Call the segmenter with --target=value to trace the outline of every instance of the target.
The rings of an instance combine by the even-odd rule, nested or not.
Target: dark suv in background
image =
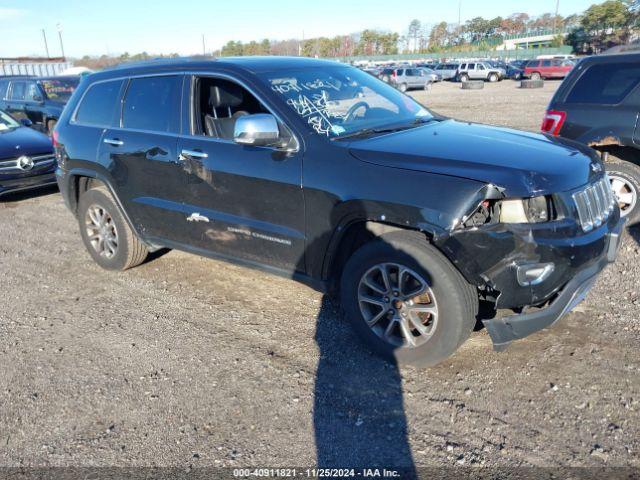
[[[80,76],[59,76],[57,77],[0,77],[0,108],[18,120],[25,119],[30,120],[35,128],[44,132],[50,134],[61,114],[65,105],[80,82]]]
[[[584,298],[600,271],[616,257],[622,223],[598,154],[582,145],[541,135],[451,120],[435,115],[396,89],[355,68],[328,61],[279,57],[245,57],[212,61],[182,59],[124,66],[90,75],[73,96],[54,132],[58,183],[66,203],[76,217],[85,246],[94,260],[104,268],[123,270],[142,263],[150,251],[166,247],[238,262],[297,279],[338,295],[343,309],[360,337],[374,350],[401,361],[434,364],[449,356],[468,338],[476,323],[480,300],[495,309],[482,319],[497,349],[550,325]],[[513,313],[493,318],[498,309],[511,309]]]
[[[542,124],[542,132],[579,141],[601,152],[603,159],[623,216],[632,224],[640,222],[640,203],[638,197],[640,190],[640,87],[640,53],[627,54],[607,54],[583,59],[563,82],[550,103]]]

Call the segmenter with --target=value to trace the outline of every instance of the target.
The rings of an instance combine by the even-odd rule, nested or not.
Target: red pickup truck
[[[541,59],[537,60],[530,60],[525,66],[523,77],[535,80],[553,78],[565,78],[575,65],[573,61],[564,59]]]

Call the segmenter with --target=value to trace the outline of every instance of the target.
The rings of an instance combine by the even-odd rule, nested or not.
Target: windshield
[[[7,130],[19,127],[20,125],[18,122],[6,113],[4,111],[0,110],[0,131]]]
[[[79,79],[47,79],[40,82],[45,91],[48,98],[55,101],[66,102],[69,100],[73,92],[77,87],[79,83]]]
[[[392,87],[355,68],[337,66],[333,67],[314,68],[283,72],[279,71],[268,75],[267,81],[272,90],[282,97],[295,112],[306,121],[309,127],[319,135],[331,138],[346,136],[365,129],[376,129],[395,125],[406,124],[421,119],[429,120],[433,116],[423,107],[409,97],[402,94]]]

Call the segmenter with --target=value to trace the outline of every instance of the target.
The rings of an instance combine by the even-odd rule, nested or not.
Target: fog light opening
[[[533,264],[517,265],[517,281],[522,286],[534,286],[543,283],[553,272],[556,266],[552,263],[543,263],[539,264]]]

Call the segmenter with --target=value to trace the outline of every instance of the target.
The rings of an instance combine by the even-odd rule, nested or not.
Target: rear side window
[[[26,82],[12,82],[10,89],[9,96],[9,100],[24,100],[25,96],[26,86]]]
[[[179,114],[182,84],[182,76],[160,76],[156,77],[135,78],[131,80],[125,97],[122,122],[124,128],[162,132],[177,133],[179,128]]]
[[[640,65],[627,63],[604,63],[590,66],[580,77],[567,96],[566,103],[601,104],[618,104],[640,83]]]
[[[118,100],[123,81],[119,80],[93,84],[88,90],[84,96],[76,113],[75,120],[76,122],[90,125],[107,127],[112,125],[117,112],[119,111],[119,104]]]

